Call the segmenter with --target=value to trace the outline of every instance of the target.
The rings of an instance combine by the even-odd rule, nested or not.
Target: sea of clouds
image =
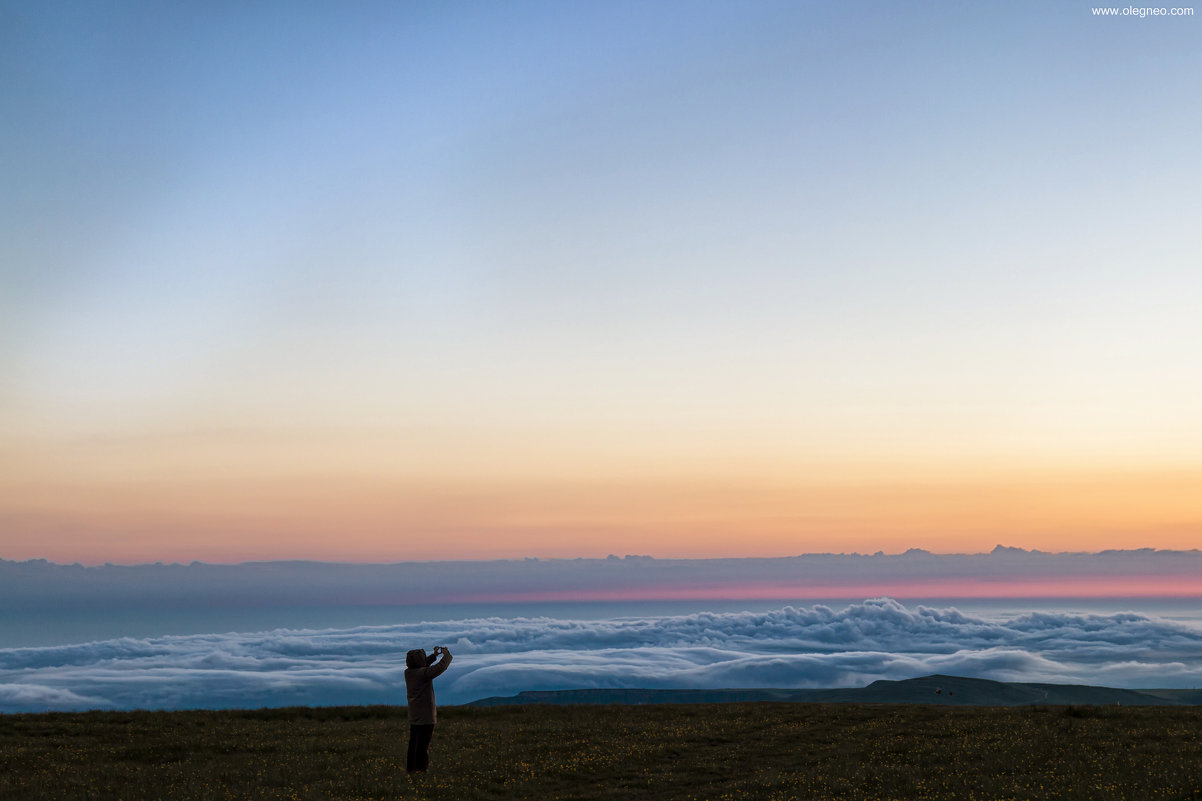
[[[409,648],[445,645],[455,654],[454,665],[436,684],[440,704],[455,703],[527,690],[585,688],[859,687],[878,679],[900,679],[939,673],[1012,681],[1042,681],[1142,688],[1202,687],[1202,626],[1134,613],[1105,615],[1041,612],[1004,618],[975,617],[951,608],[910,607],[883,597],[838,610],[822,605],[765,612],[705,613],[663,617],[581,621],[546,618],[489,618],[330,630],[296,630],[116,639],[65,646],[0,649],[0,711],[215,708],[345,704],[403,703],[403,657]]]

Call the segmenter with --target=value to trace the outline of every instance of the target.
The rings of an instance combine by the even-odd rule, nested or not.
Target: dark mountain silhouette
[[[932,675],[900,681],[878,680],[863,688],[803,689],[583,689],[522,692],[515,696],[482,698],[467,705],[478,707],[520,704],[638,704],[748,702],[884,703],[995,706],[1045,705],[1113,705],[1136,706],[1172,705],[1202,705],[1202,689],[1174,690],[1151,689],[1137,690],[1080,685],[1005,682],[943,675]]]

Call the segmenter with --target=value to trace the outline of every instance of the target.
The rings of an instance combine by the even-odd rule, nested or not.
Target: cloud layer
[[[857,687],[878,679],[901,679],[935,672],[1012,681],[1049,681],[1131,687],[1202,687],[1202,627],[1139,614],[1093,615],[1042,612],[998,620],[966,615],[953,608],[908,607],[885,597],[836,609],[820,606],[772,611],[584,621],[543,618],[491,618],[333,630],[295,630],[111,640],[66,646],[0,650],[0,712],[105,708],[210,708],[403,702],[403,657],[408,648],[446,644],[457,657],[452,669],[437,681],[439,701],[453,703],[535,689],[598,688]]]
[[[97,604],[235,606],[270,604],[413,604],[512,601],[685,598],[855,599],[881,595],[910,598],[1149,596],[1202,596],[1202,551],[1138,550],[1056,554],[999,546],[988,554],[935,554],[916,549],[900,554],[814,554],[775,558],[707,559],[657,559],[635,556],[625,558],[424,562],[385,564],[349,564],[314,562],[277,562],[224,565],[200,563],[86,567],[35,560],[15,562],[0,559],[0,608],[75,608]]]

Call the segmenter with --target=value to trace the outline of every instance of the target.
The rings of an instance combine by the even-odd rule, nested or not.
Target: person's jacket
[[[433,679],[442,674],[447,668],[452,660],[451,653],[444,652],[441,659],[435,664],[435,657],[431,655],[426,666],[407,668],[404,673],[408,706],[408,718],[410,725],[430,725],[436,723],[436,708]]]

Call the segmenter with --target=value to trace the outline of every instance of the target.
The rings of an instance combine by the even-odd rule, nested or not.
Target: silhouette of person
[[[433,680],[444,672],[452,660],[452,656],[445,646],[436,646],[428,657],[423,648],[407,651],[405,677],[410,729],[407,756],[407,773],[426,772],[429,760],[428,750],[436,723],[436,709]],[[441,660],[435,663],[441,652]]]

